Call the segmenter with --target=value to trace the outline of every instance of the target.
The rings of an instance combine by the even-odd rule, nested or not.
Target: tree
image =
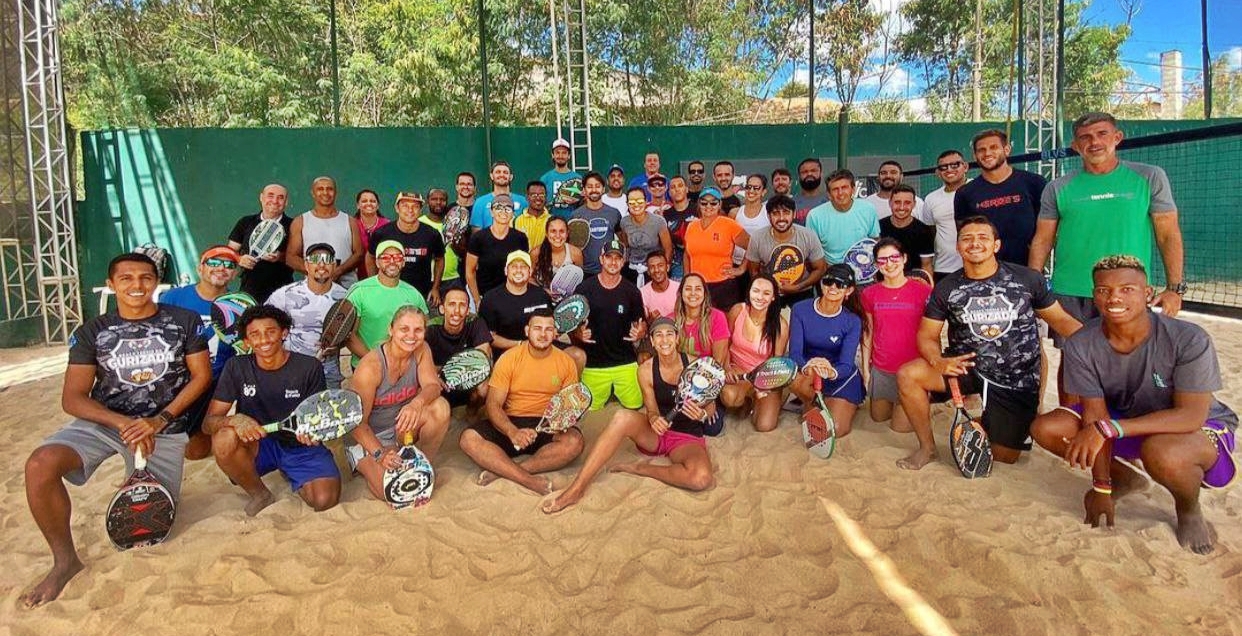
[[[832,88],[844,110],[848,111],[856,99],[859,87],[873,61],[874,51],[884,43],[883,31],[884,16],[872,8],[868,0],[830,0],[824,9],[817,8],[815,25],[816,31],[816,70],[817,88],[823,86]],[[887,60],[883,60],[876,66],[881,69],[887,68]]]

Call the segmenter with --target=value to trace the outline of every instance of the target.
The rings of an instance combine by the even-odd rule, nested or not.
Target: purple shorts
[[[1205,421],[1201,429],[1215,445],[1217,449],[1217,460],[1205,473],[1201,483],[1204,488],[1217,489],[1228,487],[1238,476],[1238,466],[1233,455],[1236,445],[1235,433],[1225,424],[1216,420],[1210,419]],[[1122,437],[1113,442],[1113,457],[1129,460],[1141,460],[1140,451],[1146,436]],[[1071,409],[1081,416],[1081,405],[1074,405]],[[1121,418],[1120,414],[1110,410],[1110,415],[1115,418]]]
[[[653,452],[636,445],[639,452],[646,456],[657,457],[667,456],[676,449],[689,444],[695,444],[706,447],[705,438],[675,431],[669,430],[660,436],[657,448]]]

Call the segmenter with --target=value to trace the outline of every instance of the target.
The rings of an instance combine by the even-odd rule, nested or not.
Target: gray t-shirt
[[[801,226],[805,226],[810,210],[827,202],[828,200],[826,193],[822,191],[814,194],[808,195],[804,194],[799,188],[793,196],[795,207],[795,223]]]
[[[618,210],[607,205],[598,210],[591,210],[584,205],[574,210],[572,218],[588,220],[589,226],[589,239],[582,251],[584,257],[583,270],[588,275],[598,274],[600,270],[600,257],[604,245],[611,241],[619,227],[622,215]]]
[[[824,259],[822,245],[814,232],[804,227],[797,225],[792,225],[793,236],[790,240],[782,241],[776,239],[770,227],[765,230],[752,233],[746,252],[746,260],[760,264],[762,270],[770,275],[769,260],[778,246],[789,244],[793,245],[801,252],[806,263]]]
[[[1194,393],[1209,393],[1221,390],[1222,384],[1217,357],[1211,337],[1198,325],[1149,311],[1152,327],[1148,339],[1130,354],[1120,354],[1113,350],[1100,325],[1099,319],[1089,323],[1067,340],[1063,349],[1066,391],[1085,397],[1103,398],[1110,409],[1125,418],[1136,417],[1172,408],[1175,391]],[[1236,430],[1238,418],[1232,410],[1213,397],[1208,416]]]
[[[631,266],[638,265],[644,266],[637,271],[645,271],[645,264],[647,255],[655,251],[662,251],[660,240],[661,230],[667,230],[667,221],[659,215],[648,213],[645,218],[643,224],[639,225],[628,215],[621,219],[620,228],[625,233],[627,241],[627,259]]]

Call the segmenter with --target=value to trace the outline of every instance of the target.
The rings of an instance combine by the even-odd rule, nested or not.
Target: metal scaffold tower
[[[1057,44],[1059,25],[1056,0],[1023,0],[1018,3],[1019,11],[1019,47],[1020,61],[1019,115],[1024,122],[1024,153],[1048,153],[1061,145],[1058,130],[1059,111],[1058,104],[1057,77],[1060,70],[1058,65]],[[1039,173],[1049,179],[1057,177],[1058,163],[1056,158],[1046,154],[1036,165]]]
[[[0,4],[0,22],[4,27],[3,58],[7,118],[5,146],[0,151],[5,164],[0,180],[4,224],[0,222],[0,245],[4,252],[4,321],[42,315],[44,340],[48,343],[65,343],[82,320],[74,230],[66,128],[57,25],[57,0],[8,0]]]
[[[573,170],[581,172],[589,171],[593,165],[591,112],[590,103],[589,65],[586,48],[585,0],[562,0],[562,18],[559,24],[556,17],[555,0],[549,0],[549,15],[551,24],[553,76],[556,87],[556,107],[558,136],[566,138],[571,146],[571,161]],[[563,60],[558,53],[558,42],[563,44]],[[561,68],[565,71],[562,79]]]

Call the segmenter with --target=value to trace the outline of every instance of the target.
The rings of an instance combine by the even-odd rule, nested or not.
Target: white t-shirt
[[[921,219],[929,225],[933,225],[936,229],[934,271],[938,273],[949,273],[955,271],[963,266],[962,260],[956,249],[957,230],[954,212],[955,192],[949,193],[943,186],[927,195],[924,213]]]
[[[319,295],[312,292],[304,279],[284,286],[272,293],[266,304],[283,310],[293,319],[293,326],[290,331],[287,344],[290,351],[315,356],[319,349],[319,341],[323,327],[323,318],[333,304],[347,295],[346,289],[338,284],[333,283],[326,294]]]
[[[623,218],[628,216],[628,203],[625,193],[619,196],[613,197],[605,193],[601,199],[604,205],[612,207],[619,211]]]
[[[878,220],[891,216],[891,210],[889,200],[880,197],[878,193],[874,193],[864,197],[864,200],[871,202],[876,211]],[[922,198],[916,196],[915,205],[913,216],[917,219],[922,219],[925,202]]]

